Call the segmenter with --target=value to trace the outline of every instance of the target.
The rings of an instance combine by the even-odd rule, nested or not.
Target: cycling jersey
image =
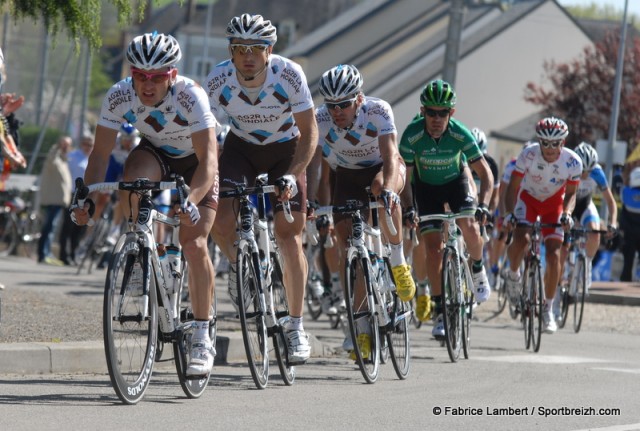
[[[487,163],[493,176],[494,181],[493,188],[498,188],[500,183],[497,163],[491,156],[487,154],[482,154]],[[481,181],[477,173],[472,169],[472,175],[478,191],[480,190]]]
[[[397,133],[391,108],[388,103],[380,99],[365,96],[365,100],[359,109],[353,124],[349,129],[338,128],[334,123],[329,112],[324,104],[317,109],[316,116],[323,156],[333,171],[338,167],[349,169],[362,169],[381,164],[382,160],[378,142],[379,136]]]
[[[516,164],[516,160],[515,158],[511,160],[505,165],[503,175],[501,181],[507,184],[510,182],[511,176],[515,168]]]
[[[464,167],[462,154],[464,154],[469,164],[473,163],[483,156],[471,132],[460,122],[451,117],[448,126],[441,138],[436,140],[427,134],[425,127],[425,119],[421,116],[414,119],[403,133],[400,143],[400,152],[407,166],[416,166],[417,178],[424,183],[435,185],[440,185],[450,182],[462,174]]]
[[[573,151],[563,147],[558,159],[553,162],[548,162],[544,160],[539,144],[534,144],[524,149],[517,158],[515,170],[512,175],[523,177],[520,187],[521,193],[525,192],[534,198],[538,201],[542,201],[555,195],[564,190],[566,184],[576,184],[580,181],[580,177],[582,173],[582,163],[580,159]]]
[[[604,171],[600,165],[596,164],[586,179],[581,179],[581,180],[576,193],[576,199],[580,200],[588,198],[590,199],[592,194],[597,191],[602,191],[608,189],[608,183]]]
[[[177,76],[176,81],[171,87],[164,99],[156,106],[151,107],[143,105],[136,94],[130,76],[112,86],[104,99],[98,124],[111,129],[119,130],[124,121],[131,123],[153,146],[161,150],[168,156],[174,158],[181,158],[194,154],[191,136],[194,132],[217,127],[217,122],[210,110],[205,91],[191,79],[181,76]]]
[[[255,102],[252,102],[243,89],[238,80],[235,66],[230,59],[218,64],[208,76],[206,83],[211,111],[218,119],[227,114],[232,133],[251,144],[260,145],[290,141],[300,134],[299,130],[294,120],[293,114],[312,109],[314,105],[302,68],[296,63],[283,57],[272,54],[269,58],[266,73],[266,79]]]

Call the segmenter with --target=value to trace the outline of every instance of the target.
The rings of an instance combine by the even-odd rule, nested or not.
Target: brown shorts
[[[143,138],[138,145],[131,151],[145,151],[153,155],[161,168],[162,176],[161,181],[167,181],[171,180],[171,174],[177,174],[182,176],[189,186],[198,165],[198,160],[195,154],[182,158],[172,158],[149,142],[149,141]],[[198,206],[205,206],[217,211],[218,201],[218,177],[216,177],[205,197],[198,203]]]
[[[264,145],[256,145],[249,143],[229,132],[225,139],[224,148],[219,160],[220,180],[221,189],[232,188],[246,181],[249,186],[254,185],[256,176],[267,172],[269,184],[274,184],[276,180],[282,176],[290,173],[289,169],[293,160],[298,138],[289,141]],[[298,191],[297,195],[290,201],[292,211],[306,212],[306,174],[302,173],[296,178]],[[269,197],[274,212],[282,211],[282,206],[271,193]]]

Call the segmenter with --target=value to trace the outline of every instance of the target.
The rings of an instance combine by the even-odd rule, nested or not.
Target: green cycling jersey
[[[465,125],[453,118],[450,118],[448,127],[442,136],[437,140],[428,135],[425,129],[425,122],[424,117],[418,116],[407,127],[402,136],[399,147],[400,152],[407,166],[414,166],[417,173],[417,178],[422,182],[433,185],[441,185],[449,182],[460,176],[464,168],[465,161],[470,164],[482,157],[482,153],[475,141],[474,137]]]

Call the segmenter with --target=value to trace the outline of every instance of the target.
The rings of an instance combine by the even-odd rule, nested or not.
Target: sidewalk
[[[92,274],[76,276],[76,267],[54,267],[38,264],[27,258],[11,257],[0,259],[0,281],[6,285],[6,289],[0,292],[2,303],[0,326],[0,374],[96,373],[103,373],[107,371],[101,334],[96,335],[95,325],[101,325],[102,307],[102,290],[105,272],[98,270]],[[217,278],[219,328],[218,332],[216,364],[247,362],[239,323],[226,292],[226,281]],[[640,283],[602,282],[593,282],[587,302],[614,305],[640,306]],[[39,320],[41,324],[54,328],[58,325],[76,334],[93,325],[93,336],[87,336],[87,341],[67,341],[63,335],[53,335],[50,339],[62,338],[63,342],[6,341],[17,339],[11,331]],[[330,357],[339,354],[343,336],[342,331],[329,329],[326,318],[319,321],[305,320],[305,327],[310,337],[313,358]],[[74,310],[74,301],[79,302],[81,307],[90,309],[91,322]],[[157,363],[156,367],[174,367],[173,361]],[[14,301],[23,301],[19,305],[30,312],[12,309],[18,307]],[[171,348],[164,351],[165,358],[171,356]],[[49,312],[43,311],[42,303],[47,305]]]

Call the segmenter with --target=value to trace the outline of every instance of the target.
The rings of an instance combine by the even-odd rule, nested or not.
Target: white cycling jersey
[[[512,159],[505,165],[503,175],[501,181],[507,184],[510,182],[511,176],[515,168],[516,164],[516,159]]]
[[[333,171],[337,166],[349,169],[363,169],[382,163],[382,159],[378,143],[378,138],[384,135],[397,133],[392,110],[387,102],[377,98],[365,97],[364,103],[360,106],[359,111],[352,127],[348,129],[338,128],[334,123],[329,112],[324,104],[317,109],[316,116],[319,132],[319,145],[321,145],[324,159],[328,162]]]
[[[582,170],[582,163],[579,157],[571,150],[563,147],[559,157],[556,161],[552,162],[545,161],[542,155],[540,145],[535,144],[526,148],[521,152],[516,161],[516,166],[512,175],[517,175],[523,177],[520,189],[525,191],[539,201],[543,201],[559,192],[568,183],[579,183]]]
[[[582,199],[590,197],[597,191],[602,191],[608,189],[608,183],[604,171],[600,165],[596,164],[589,174],[587,178],[581,180],[576,193],[576,199]]]
[[[152,107],[143,105],[136,94],[130,76],[123,80],[113,85],[104,98],[98,124],[111,129],[119,130],[124,120],[135,126],[143,137],[156,147],[162,150],[169,156],[175,158],[183,158],[194,153],[191,136],[194,132],[217,127],[217,122],[210,110],[205,91],[191,79],[179,75],[164,99],[157,105]]]
[[[231,132],[249,143],[261,145],[292,140],[300,134],[292,114],[305,111],[313,108],[313,101],[302,69],[297,63],[273,53],[269,58],[266,73],[266,79],[255,102],[249,98],[238,81],[236,68],[230,59],[218,64],[208,76],[206,83],[211,110],[215,116],[221,118],[224,114],[228,115]]]

